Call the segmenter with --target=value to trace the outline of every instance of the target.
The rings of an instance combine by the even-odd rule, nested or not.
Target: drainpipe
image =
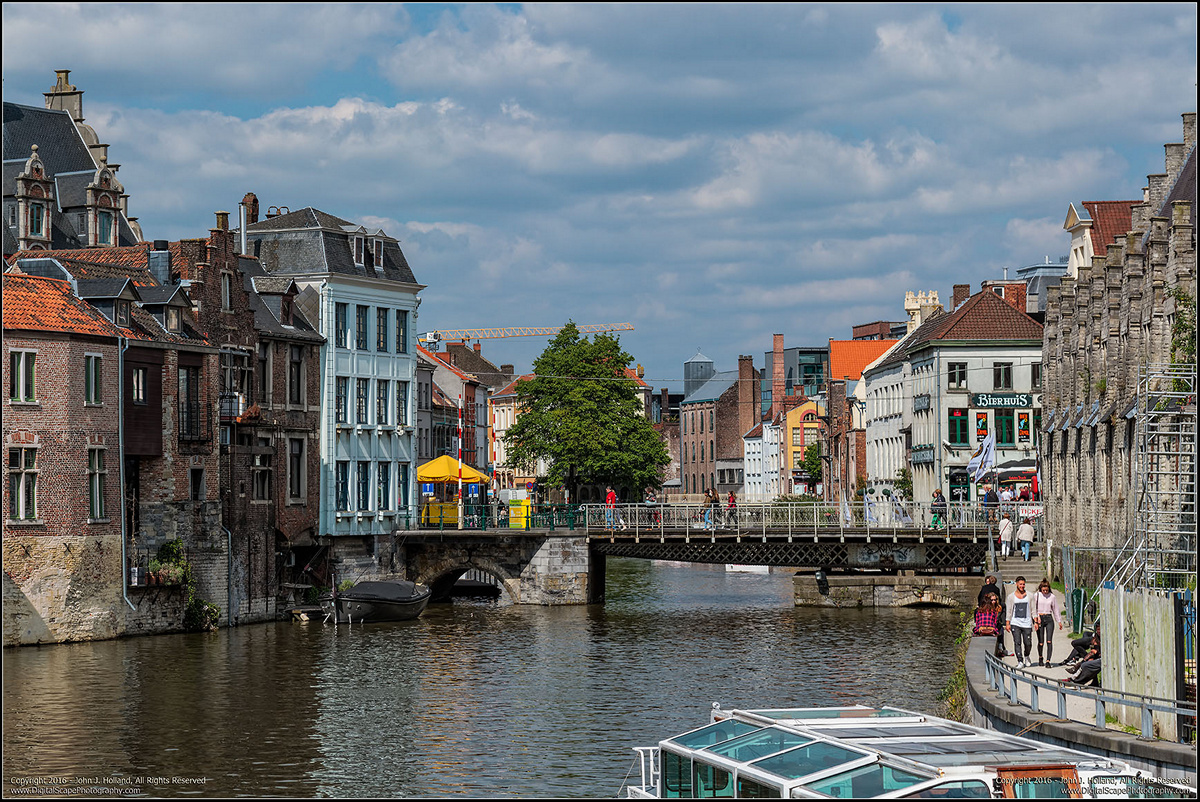
[[[229,527],[221,526],[227,536],[227,628],[235,625],[232,606],[232,535]]]
[[[128,597],[128,589],[129,571],[127,563],[127,520],[125,503],[126,495],[124,437],[124,413],[125,409],[124,390],[124,368],[125,352],[129,347],[127,338],[119,336],[118,341],[120,346],[118,371],[119,375],[118,390],[118,446],[120,465],[119,481],[121,496],[120,514],[121,518],[121,557],[122,595],[124,600],[131,610],[136,611],[135,607]]]

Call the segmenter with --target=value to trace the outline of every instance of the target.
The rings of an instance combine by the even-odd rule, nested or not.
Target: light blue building
[[[320,364],[320,397],[306,402],[320,405],[320,506],[318,530],[322,544],[330,545],[340,561],[357,559],[365,569],[373,561],[384,571],[394,531],[405,529],[416,520],[415,380],[417,360],[412,324],[424,285],[418,284],[396,240],[379,229],[372,230],[311,208],[246,222],[246,247],[271,273],[291,277],[301,289],[297,304],[325,337]]]

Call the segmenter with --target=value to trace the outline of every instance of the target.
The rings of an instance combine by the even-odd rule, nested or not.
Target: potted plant
[[[163,565],[156,559],[151,559],[149,562],[146,578],[147,580],[146,585],[154,585],[159,584],[159,573]]]

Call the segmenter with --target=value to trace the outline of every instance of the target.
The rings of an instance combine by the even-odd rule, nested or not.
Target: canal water
[[[609,559],[605,606],[534,607],[479,600],[431,606],[418,621],[335,628],[315,622],[254,625],[207,634],[133,638],[118,641],[3,650],[3,769],[6,793],[29,778],[58,777],[60,782],[125,783],[153,796],[615,797],[633,764],[633,748],[706,723],[713,701],[726,708],[870,703],[934,712],[950,666],[959,613],[938,609],[845,610],[794,608],[789,574],[726,573],[723,567]]]

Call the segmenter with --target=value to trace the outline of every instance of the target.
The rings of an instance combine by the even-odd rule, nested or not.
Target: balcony
[[[197,444],[212,443],[212,409],[206,405],[196,402],[180,402],[179,406],[178,427],[180,444]]]
[[[247,406],[247,399],[245,393],[226,392],[222,392],[219,397],[219,413],[221,421],[227,421],[236,419],[245,413]]]

